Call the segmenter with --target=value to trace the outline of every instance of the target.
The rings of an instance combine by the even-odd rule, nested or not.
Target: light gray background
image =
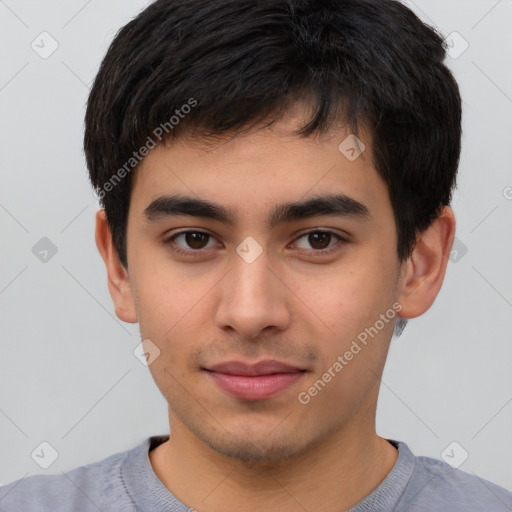
[[[88,183],[82,149],[84,106],[90,85],[109,43],[119,28],[149,3],[141,0],[51,0],[0,0],[0,166],[0,222],[2,245],[0,260],[0,461],[0,484],[43,471],[30,456],[43,440],[51,444],[60,456],[45,472],[54,474],[132,447],[146,436],[168,432],[167,407],[148,371],[132,353],[140,339],[137,325],[124,324],[115,317],[106,284],[106,273],[94,242],[94,214],[98,206]],[[378,430],[381,435],[405,441],[415,453],[438,457],[453,440],[459,442],[451,456],[461,458],[465,448],[470,456],[460,467],[512,490],[512,342],[512,275],[510,271],[512,220],[511,130],[512,118],[512,4],[511,0],[448,1],[419,0],[407,2],[422,19],[436,26],[446,36],[456,30],[469,45],[464,53],[447,61],[458,79],[464,102],[464,137],[459,179],[453,205],[457,218],[458,253],[452,255],[443,289],[429,313],[409,323],[400,339],[394,339],[383,379],[378,414]],[[58,42],[58,50],[43,60],[30,45],[45,30]],[[44,264],[31,249],[44,236],[57,246],[57,253]],[[463,41],[452,35],[454,56],[463,50]]]

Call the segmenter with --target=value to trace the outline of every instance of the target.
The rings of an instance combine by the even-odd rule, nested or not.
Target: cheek
[[[145,336],[153,341],[160,348],[159,357],[148,367],[154,380],[164,396],[168,399],[178,400],[180,396],[187,396],[187,390],[183,387],[193,384],[198,372],[194,362],[194,357],[199,351],[206,338],[193,314],[185,315],[170,315],[163,312],[160,316],[156,311],[146,314],[146,320]],[[141,332],[143,332],[143,327],[141,323]]]
[[[157,266],[146,262],[138,271],[133,274],[137,276],[137,303],[139,326],[142,339],[149,339],[159,348],[161,356],[149,366],[154,378],[164,384],[172,378],[167,371],[176,379],[192,370],[191,354],[196,354],[204,343],[208,341],[206,331],[212,327],[204,320],[211,319],[211,304],[209,300],[209,294],[219,280],[217,276],[210,276],[206,273],[196,277],[191,276],[168,263]]]
[[[312,321],[316,318],[313,325],[329,326],[331,336],[341,342],[358,334],[361,330],[374,324],[379,318],[381,313],[385,313],[394,301],[394,273],[390,265],[384,265],[381,258],[358,258],[354,264],[345,264],[321,276],[311,276],[304,280],[296,280],[296,294],[308,306],[308,310],[304,309]]]
[[[160,339],[172,336],[174,332],[185,324],[187,320],[198,315],[198,308],[218,281],[218,276],[205,272],[192,274],[186,269],[170,262],[152,261],[148,258],[143,258],[144,264],[134,271],[136,278],[137,300],[137,310],[141,332],[144,336],[149,337],[153,336]]]

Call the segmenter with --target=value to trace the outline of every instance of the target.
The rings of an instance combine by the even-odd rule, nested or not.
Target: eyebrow
[[[339,217],[353,217],[365,220],[371,218],[368,208],[362,203],[344,194],[329,194],[327,195],[316,196],[294,202],[283,203],[274,207],[268,215],[266,220],[269,227],[273,228],[277,225],[303,219],[327,215]],[[191,216],[216,220],[233,226],[237,218],[236,212],[232,209],[219,204],[208,201],[204,199],[180,195],[164,195],[151,202],[144,211],[144,217],[150,222],[176,216]]]

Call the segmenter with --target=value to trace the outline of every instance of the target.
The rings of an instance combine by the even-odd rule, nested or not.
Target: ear
[[[399,283],[399,302],[402,306],[399,316],[405,318],[414,318],[426,312],[432,305],[442,285],[455,234],[455,217],[451,208],[445,205],[441,213],[427,229],[418,236],[416,244],[408,260],[403,263]]]
[[[104,209],[100,209],[96,214],[96,225],[95,238],[97,247],[106,267],[108,279],[108,285],[109,291],[115,306],[115,312],[118,318],[126,322],[133,323],[137,322],[137,318],[132,289],[127,269],[121,264],[116,250],[113,244],[111,232],[107,222],[106,213]]]

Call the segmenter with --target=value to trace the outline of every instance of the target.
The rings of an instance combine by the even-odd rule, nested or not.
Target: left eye
[[[343,240],[340,236],[332,232],[328,231],[313,231],[300,236],[297,240],[297,244],[300,240],[305,239],[307,244],[308,244],[317,252],[328,250],[334,245],[329,245],[333,240],[333,236],[339,241]],[[307,247],[299,247],[305,249],[310,249]]]

